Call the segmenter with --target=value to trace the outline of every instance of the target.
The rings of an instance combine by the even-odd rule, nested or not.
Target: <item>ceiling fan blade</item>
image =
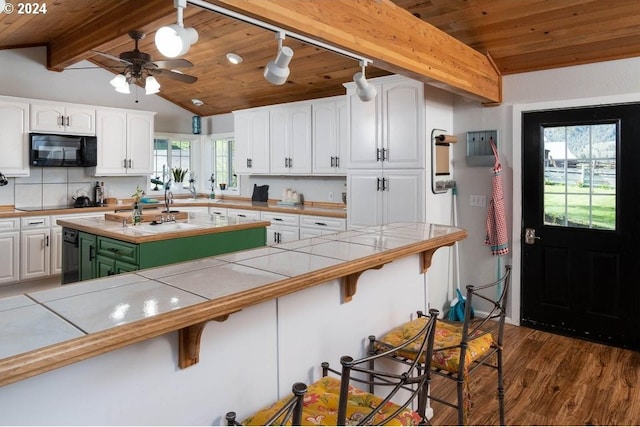
[[[119,62],[121,62],[127,64],[132,64],[131,62],[127,61],[115,56],[104,52],[93,50],[92,51],[92,52],[113,60]]]
[[[191,67],[194,65],[190,61],[183,59],[174,59],[172,60],[166,60],[152,61],[151,63],[156,65],[159,68],[170,68]]]
[[[157,69],[152,71],[153,74],[157,74],[168,78],[186,83],[193,83],[197,81],[197,77],[176,72],[170,70],[162,69]]]

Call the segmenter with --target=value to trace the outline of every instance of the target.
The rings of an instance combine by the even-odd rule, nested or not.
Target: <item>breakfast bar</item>
[[[127,424],[220,424],[225,410],[250,411],[288,392],[294,381],[310,381],[323,360],[337,361],[342,354],[362,354],[364,337],[372,333],[380,333],[419,310],[427,309],[427,270],[435,251],[465,238],[467,231],[454,227],[424,223],[400,223],[354,230],[128,273],[0,300],[0,343],[0,399],[4,423]],[[87,411],[60,412],[56,409],[78,398],[109,402],[106,408]],[[43,415],[24,410],[25,392],[38,401]],[[134,415],[127,411],[133,400],[138,405]],[[55,387],[65,387],[65,393],[54,393]]]

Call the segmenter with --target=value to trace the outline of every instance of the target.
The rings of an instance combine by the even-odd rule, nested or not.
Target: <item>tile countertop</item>
[[[58,219],[57,224],[62,226],[97,235],[111,238],[136,244],[193,236],[226,232],[254,228],[266,227],[270,225],[270,221],[260,221],[241,218],[222,217],[213,215],[195,213],[187,220],[182,220],[155,225],[145,223],[135,226],[130,224],[125,227],[118,221],[105,220],[104,216],[80,218]],[[180,230],[174,227],[184,225]]]
[[[355,295],[357,279],[363,271],[381,266],[396,259],[418,254],[423,273],[429,267],[433,253],[440,247],[448,246],[467,237],[466,230],[454,227],[424,223],[400,223],[349,231],[267,247],[259,248],[72,284],[53,289],[0,299],[0,386],[8,384],[119,348],[174,331],[180,331],[180,336],[190,336],[208,321],[223,318],[245,308],[336,279],[342,279],[343,296],[348,288]],[[187,346],[186,355],[192,343],[180,341],[180,366],[185,367],[198,361],[190,358],[183,366],[182,345]]]
[[[253,202],[246,198],[210,199],[204,197],[193,199],[175,199],[174,204],[171,205],[172,208],[195,206],[229,208],[266,211],[306,215],[323,216],[339,218],[346,218],[346,211],[345,206],[337,203],[317,203],[311,202],[310,204],[298,206],[280,206],[275,203]],[[58,215],[96,213],[116,210],[117,209],[125,209],[130,205],[126,203],[118,205],[109,205],[101,207],[80,208],[56,209],[45,209],[37,211],[24,211],[16,209],[11,206],[4,206],[0,210],[0,219],[5,218],[42,215]],[[147,206],[164,206],[162,203]]]

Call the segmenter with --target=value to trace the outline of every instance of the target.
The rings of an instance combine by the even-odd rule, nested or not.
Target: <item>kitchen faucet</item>
[[[165,192],[164,196],[165,202],[165,213],[167,214],[167,218],[170,211],[169,205],[173,203],[173,193],[169,190],[171,183],[171,179],[170,179],[165,183],[164,188]]]
[[[195,179],[191,178],[189,180],[189,191],[191,194],[193,199],[196,199],[197,194],[196,192],[195,183]]]

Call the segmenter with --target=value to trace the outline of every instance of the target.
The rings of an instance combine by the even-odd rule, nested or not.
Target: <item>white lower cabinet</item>
[[[228,208],[230,209],[227,209],[227,216],[230,217],[237,217],[255,220],[261,220],[260,211],[237,209]]]
[[[50,274],[51,256],[50,219],[48,215],[41,217],[29,217],[21,218],[20,249],[20,280],[25,280],[48,276]]]
[[[261,211],[261,219],[265,221],[270,221],[271,225],[267,227],[267,244],[270,245],[294,241],[299,239],[299,215],[264,211]]]
[[[349,192],[348,196],[348,221],[350,229],[360,227],[379,225],[397,222],[420,222],[424,220],[424,170],[409,170],[350,170],[347,179]]]
[[[0,258],[0,284],[11,283],[19,280],[20,237],[20,223],[19,218],[12,218],[0,220],[0,253],[3,255]]]
[[[346,219],[319,216],[303,215],[300,221],[300,239],[310,238],[340,232],[346,230]]]

